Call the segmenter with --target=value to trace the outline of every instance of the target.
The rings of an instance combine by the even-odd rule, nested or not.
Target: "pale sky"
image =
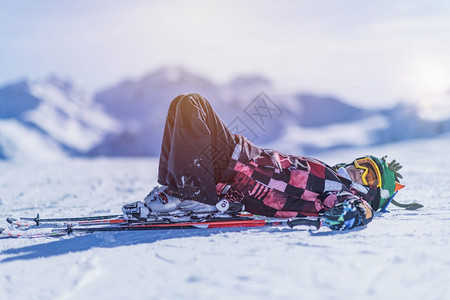
[[[277,88],[284,91],[305,91],[338,96],[351,102],[371,106],[380,106],[400,100],[422,101],[448,93],[450,89],[450,1],[409,0],[405,1],[380,0],[374,1],[347,0],[247,1],[210,1],[90,0],[63,1],[59,0],[19,1],[0,0],[0,85],[23,78],[41,79],[52,73],[70,78],[91,92],[114,84],[125,78],[138,78],[164,65],[180,65],[221,85],[239,74],[261,74],[272,80]]]

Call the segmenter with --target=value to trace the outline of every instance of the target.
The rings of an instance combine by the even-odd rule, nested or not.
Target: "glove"
[[[372,220],[373,216],[373,211],[369,204],[365,201],[357,199],[359,200],[346,200],[343,202],[336,205],[325,212],[324,217],[324,222],[333,230],[346,230],[354,228],[358,226],[363,226],[367,224]]]
[[[149,208],[142,202],[140,201],[130,203],[126,204],[122,207],[123,217],[125,219],[129,221],[146,220],[150,212]]]

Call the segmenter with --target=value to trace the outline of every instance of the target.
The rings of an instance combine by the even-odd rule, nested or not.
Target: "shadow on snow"
[[[45,258],[72,253],[80,252],[95,248],[110,248],[148,243],[152,243],[158,241],[171,239],[197,237],[207,237],[219,234],[251,230],[251,228],[220,228],[207,230],[197,229],[168,230],[160,231],[139,231],[117,232],[99,232],[65,238],[61,238],[51,242],[34,245],[8,249],[0,252],[0,255],[12,255],[14,256],[1,259],[0,263],[4,263],[22,260],[29,260],[39,258]],[[280,230],[276,228],[267,228],[263,230],[258,229],[258,232],[283,233],[294,231],[298,231],[298,229],[286,229]]]

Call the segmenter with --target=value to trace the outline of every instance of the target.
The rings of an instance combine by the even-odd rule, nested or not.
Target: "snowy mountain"
[[[0,157],[4,158],[27,159],[37,160],[63,157],[67,155],[84,153],[102,141],[107,133],[119,130],[119,122],[102,111],[98,104],[94,103],[88,94],[75,86],[69,81],[52,76],[42,81],[22,81],[4,86],[0,90]]]
[[[449,108],[440,111],[439,114],[444,117],[437,119],[425,118],[422,115],[423,111],[418,107],[411,105],[399,104],[391,109],[383,111],[383,113],[389,120],[389,127],[384,130],[380,130],[376,132],[377,137],[376,144],[388,143],[392,141],[406,140],[418,138],[432,137],[450,131],[450,112]],[[441,106],[437,106],[437,110],[441,108]],[[443,113],[447,113],[446,118]]]
[[[96,102],[104,106],[105,110],[122,122],[127,124],[122,132],[111,135],[101,144],[89,152],[90,155],[159,155],[165,115],[170,101],[179,94],[194,92],[202,94],[209,100],[226,124],[236,132],[241,132],[258,145],[273,147],[289,153],[298,153],[311,154],[325,150],[355,146],[383,144],[387,142],[422,137],[433,136],[450,130],[449,119],[430,121],[421,118],[418,109],[413,106],[400,104],[392,108],[380,110],[367,109],[350,105],[343,100],[330,96],[325,96],[303,93],[292,95],[281,94],[273,88],[270,80],[260,76],[239,76],[226,85],[217,85],[182,68],[173,67],[160,69],[140,79],[125,81],[98,93],[95,98]]]
[[[301,126],[308,127],[318,127],[336,123],[349,122],[365,118],[369,115],[368,111],[348,105],[337,99],[330,97],[322,97],[308,94],[292,95],[284,95],[276,92],[269,80],[260,76],[238,76],[227,84],[222,86],[213,83],[181,68],[163,68],[137,80],[128,80],[100,92],[95,96],[95,101],[103,106],[107,112],[122,122],[126,124],[123,131],[117,134],[109,135],[103,143],[90,151],[89,155],[158,155],[160,150],[160,142],[162,138],[164,120],[170,101],[178,95],[194,92],[202,94],[208,99],[224,121],[234,132],[241,132],[257,144],[268,145],[279,141],[288,128]],[[301,144],[314,143],[314,140],[306,139]],[[288,142],[282,139],[283,145],[288,146]],[[267,117],[269,111],[274,113]],[[314,147],[303,147],[307,150]]]
[[[258,145],[276,148],[287,153],[312,155],[320,151],[340,148],[380,144],[402,140],[435,136],[450,131],[450,116],[444,114],[440,119],[424,119],[423,112],[430,114],[430,105],[424,107],[402,104],[391,108],[374,110],[353,106],[336,97],[316,95],[308,93],[282,94],[275,89],[270,80],[258,75],[237,77],[224,85],[219,85],[180,67],[169,67],[157,70],[137,79],[129,79],[102,90],[92,97],[66,80],[61,80],[54,76],[39,82],[20,81],[0,88],[0,158],[23,158],[44,159],[62,157],[69,155],[146,156],[159,154],[165,118],[170,101],[179,94],[200,93],[207,98],[223,120],[233,131],[244,135]]]
[[[136,156],[155,155],[159,154],[165,118],[170,101],[180,94],[198,93],[209,99],[213,106],[219,113],[225,123],[230,124],[261,91],[270,91],[270,84],[268,80],[258,76],[239,76],[228,85],[221,86],[179,67],[170,68],[163,68],[149,74],[141,79],[124,81],[112,87],[99,92],[95,97],[96,103],[102,105],[107,112],[125,125],[123,130],[119,133],[109,135],[102,144],[89,151],[88,155],[131,155]]]
[[[160,69],[138,80],[126,80],[112,87],[99,92],[95,97],[95,102],[103,106],[106,112],[124,124],[123,131],[107,136],[103,143],[90,150],[88,155],[129,155],[136,156],[155,155],[159,153],[165,118],[170,101],[179,94],[197,92],[212,98],[217,98],[219,90],[212,82],[190,73],[183,69],[174,67]]]
[[[298,121],[298,125],[304,127],[319,127],[337,123],[350,123],[371,116],[374,112],[349,105],[334,97],[323,97],[304,93],[297,96],[297,98],[301,106],[301,110],[297,112]]]

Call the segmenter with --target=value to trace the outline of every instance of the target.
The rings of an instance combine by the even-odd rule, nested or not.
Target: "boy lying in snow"
[[[394,161],[388,165],[384,157],[380,159],[372,156],[361,157],[348,164],[340,164],[332,167],[314,158],[284,154],[274,150],[258,148],[242,136],[231,133],[212,108],[208,101],[199,94],[179,95],[171,102],[166,120],[159,164],[158,183],[162,185],[153,189],[143,202],[136,202],[124,206],[123,211],[126,218],[146,218],[148,214],[195,211],[208,212],[244,209],[248,212],[271,217],[323,216],[333,229],[348,229],[368,224],[372,219],[374,210],[385,208],[397,190],[403,187],[399,182],[400,175],[397,171],[402,167]]]

